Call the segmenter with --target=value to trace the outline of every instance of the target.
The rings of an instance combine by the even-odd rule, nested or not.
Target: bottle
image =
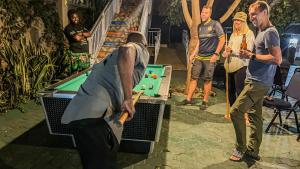
[[[240,49],[245,50],[247,50],[247,45],[246,38],[246,34],[243,34],[242,43],[241,41]]]

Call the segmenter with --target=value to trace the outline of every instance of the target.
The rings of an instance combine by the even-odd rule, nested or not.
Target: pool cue
[[[229,95],[229,72],[228,74],[229,68],[229,55],[227,58],[227,63],[226,67],[227,65],[226,78],[226,113],[224,117],[226,118],[224,119],[230,119],[230,110]],[[227,48],[228,44],[227,33],[226,31],[225,38],[225,45]]]
[[[124,124],[127,119],[129,115],[129,113],[128,112],[124,112],[120,117],[118,121],[117,122],[118,125],[121,126]],[[140,97],[144,92],[143,90],[139,91],[138,93],[134,98],[133,102],[133,106],[135,106],[135,105],[139,99]]]

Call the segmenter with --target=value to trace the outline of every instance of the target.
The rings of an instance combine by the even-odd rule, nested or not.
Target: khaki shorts
[[[191,75],[192,79],[196,80],[200,78],[200,77],[204,80],[212,80],[213,78],[214,71],[216,66],[216,62],[211,62],[208,60],[203,60],[195,59],[192,65]]]

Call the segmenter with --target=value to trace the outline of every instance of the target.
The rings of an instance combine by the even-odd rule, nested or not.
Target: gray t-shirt
[[[277,65],[276,65],[272,63],[264,63],[260,61],[255,59],[251,59],[247,70],[247,80],[251,80],[257,82],[258,82],[266,86],[272,86],[276,70]],[[268,48],[275,47],[280,45],[280,40],[279,35],[275,27],[274,28],[273,26],[268,28],[263,31],[259,32],[255,40],[255,46],[256,54],[260,54],[264,55],[269,54],[269,52]]]
[[[103,86],[107,90],[111,97],[112,103],[114,105],[115,111],[121,112],[120,108],[123,101],[124,97],[121,81],[118,70],[117,61],[118,63],[118,50],[115,50],[104,62],[103,60],[103,64],[97,65],[93,68],[96,70],[92,72],[88,79],[92,79],[96,81],[99,85]],[[138,45],[134,43],[129,43],[134,45],[136,49],[137,55],[135,62],[132,80],[133,84],[133,87],[137,85],[142,78],[144,74],[144,72],[147,66],[149,58],[149,56],[148,52],[146,48],[140,45]],[[99,72],[106,72],[104,73],[97,73]]]
[[[124,95],[117,64],[118,56],[118,48],[104,61],[100,63],[94,65],[91,73],[84,83],[81,85],[79,90],[76,95],[69,104],[65,111],[61,120],[63,124],[67,124],[73,121],[90,118],[99,118],[103,116],[107,108],[110,107],[114,113],[121,113],[121,105],[124,99]],[[133,88],[141,80],[148,63],[149,58],[149,54],[146,48],[142,45],[134,43],[129,43],[135,46],[137,54],[135,62],[133,75],[132,79],[127,79],[133,81]]]
[[[221,25],[218,21],[212,20],[210,18],[210,20],[204,23],[201,23],[198,28],[199,37],[200,43],[198,55],[202,57],[208,56],[212,56],[215,52],[219,41],[219,38],[225,34]]]

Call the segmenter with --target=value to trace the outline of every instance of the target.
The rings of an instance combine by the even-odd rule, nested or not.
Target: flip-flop
[[[242,160],[244,153],[241,152],[235,149],[234,149],[232,154],[229,159],[230,160],[235,162],[239,162],[242,161]]]

